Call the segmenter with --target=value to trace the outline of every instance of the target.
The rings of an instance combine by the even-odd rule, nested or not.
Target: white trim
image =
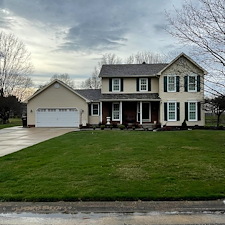
[[[195,74],[191,74],[193,75],[188,75],[187,80],[187,84],[188,92],[197,92],[197,75]],[[189,78],[191,77],[195,77],[195,89],[193,90],[189,90],[189,83],[190,85]]]
[[[142,101],[140,101],[140,107],[139,105],[140,109],[140,124],[142,125],[143,122],[142,117],[142,109],[143,109],[142,105]]]
[[[188,101],[188,121],[198,121],[198,106],[197,101]],[[190,103],[195,103],[195,119],[190,119]]]
[[[120,114],[119,112],[120,120],[120,124],[122,124],[122,101],[120,101],[119,110]]]
[[[100,102],[100,123],[102,123],[102,102]]]
[[[139,78],[139,91],[142,92],[147,92],[148,90],[148,78]],[[141,86],[144,85],[146,86],[146,90],[141,90]],[[146,81],[146,84],[141,84],[141,81],[142,79]]]
[[[91,116],[99,116],[99,103],[92,103],[91,106]],[[97,108],[98,111],[98,114],[94,114],[93,111],[93,105],[97,105],[98,106],[98,110]]]
[[[175,75],[167,75],[167,92],[176,92],[176,81],[177,83],[176,79],[177,79]],[[169,78],[172,77],[174,78],[174,90],[170,91],[169,88]]]
[[[119,78],[113,78],[112,81],[112,92],[121,92],[121,79]],[[118,86],[119,86],[119,90],[114,90],[114,81],[117,80],[119,81]]]
[[[168,101],[167,104],[167,121],[171,121],[172,122],[177,121],[177,102],[175,101]],[[169,116],[169,111],[170,113],[169,108],[169,103],[175,103],[175,109],[174,110],[175,114],[175,118],[174,119],[170,119]]]

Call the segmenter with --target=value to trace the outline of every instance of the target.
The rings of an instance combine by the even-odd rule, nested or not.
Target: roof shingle
[[[155,75],[168,65],[169,64],[163,63],[159,63],[161,64],[117,64],[107,65],[103,65],[99,75],[101,77],[134,77],[147,76],[151,76]]]

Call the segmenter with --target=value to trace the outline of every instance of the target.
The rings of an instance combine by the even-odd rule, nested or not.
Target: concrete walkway
[[[64,134],[70,132],[79,130],[75,128],[32,128],[14,127],[10,127],[12,128],[8,128],[2,129],[0,131],[0,157],[20,150],[44,141]]]

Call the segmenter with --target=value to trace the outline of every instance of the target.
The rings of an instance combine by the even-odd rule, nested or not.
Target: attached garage
[[[38,108],[36,111],[36,122],[35,126],[38,127],[79,127],[80,121],[80,114],[78,109],[76,108]]]
[[[91,101],[85,97],[77,91],[68,86],[64,83],[58,80],[53,81],[36,92],[27,100],[27,121],[28,127],[78,127],[81,125],[85,126],[88,122],[88,103]]]

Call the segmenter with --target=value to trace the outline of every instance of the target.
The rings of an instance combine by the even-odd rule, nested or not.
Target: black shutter
[[[197,92],[200,92],[200,75],[198,75],[197,78]]]
[[[167,92],[167,76],[164,76],[164,92]]]
[[[185,120],[188,121],[188,102],[185,102]]]
[[[89,116],[91,116],[91,104],[89,104],[88,107],[89,112]]]
[[[196,103],[199,104],[197,106],[198,116],[198,120],[201,120],[201,103],[200,102]]]
[[[177,121],[180,121],[180,104],[181,103],[177,102]]]
[[[112,89],[112,78],[109,78],[109,90],[111,93]]]
[[[180,77],[178,76],[176,76],[176,92],[179,92],[180,90]]]
[[[120,81],[120,91],[123,92],[123,85],[124,81],[123,83],[123,78],[121,78]]]
[[[151,91],[151,78],[148,78],[148,91]]]
[[[184,91],[187,92],[188,90],[188,76],[185,76],[184,79]]]
[[[164,121],[167,121],[167,103],[164,103]]]
[[[139,91],[139,78],[137,78],[136,81],[136,91]]]

